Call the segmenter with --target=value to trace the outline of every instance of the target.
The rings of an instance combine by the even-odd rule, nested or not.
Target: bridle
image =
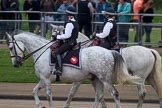
[[[22,64],[23,60],[24,56],[25,58],[25,53],[24,52],[20,47],[13,36],[12,37],[12,41],[7,42],[10,44],[12,43],[13,45],[12,49],[10,46],[9,48],[10,50],[14,50],[14,52],[15,54],[9,57],[14,58],[16,59],[16,63],[17,62],[20,64]],[[18,53],[16,49],[16,45],[18,49],[22,52],[23,56],[22,57],[18,55]]]
[[[16,61],[19,63],[21,63],[26,60],[34,54],[46,46],[52,42],[54,41],[51,41],[41,47],[30,53],[26,55],[25,56],[25,51],[22,50],[16,41],[13,35],[12,37],[12,41],[9,41],[9,45],[11,42],[13,45],[13,47],[8,49],[10,49],[10,50],[14,49],[15,55],[11,56],[11,58],[16,58]],[[23,56],[22,57],[18,55],[16,48],[16,45],[18,49],[22,52]],[[39,58],[49,47],[44,51],[43,52],[43,53],[37,58],[35,62],[39,59]]]

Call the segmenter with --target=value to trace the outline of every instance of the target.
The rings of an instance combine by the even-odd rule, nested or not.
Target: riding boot
[[[55,67],[56,71],[53,73],[57,75],[62,75],[62,62],[61,55],[57,54],[56,58],[57,60]]]

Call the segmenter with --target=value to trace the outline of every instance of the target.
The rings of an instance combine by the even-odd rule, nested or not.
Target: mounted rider
[[[77,44],[77,40],[79,31],[78,24],[75,18],[76,13],[76,9],[74,7],[70,6],[71,7],[68,7],[66,11],[65,11],[67,15],[68,21],[65,25],[65,29],[64,34],[60,35],[57,35],[56,39],[59,40],[63,40],[63,44],[59,47],[55,53],[56,54],[53,54],[56,58],[57,59],[55,67],[56,71],[52,72],[54,74],[58,75],[62,75],[62,60],[61,55],[65,52],[71,49]]]
[[[107,20],[104,24],[103,31],[100,33],[96,33],[97,40],[99,41],[98,45],[107,49],[111,49],[115,47],[116,45],[117,47],[117,27],[114,13],[115,13],[114,9],[110,7],[105,11],[102,11],[102,13],[107,19]]]

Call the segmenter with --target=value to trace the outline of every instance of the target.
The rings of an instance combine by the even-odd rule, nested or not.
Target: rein
[[[52,42],[52,40],[46,44],[32,52],[26,55],[25,55],[23,51],[19,46],[16,41],[14,37],[12,36],[13,41],[8,43],[13,43],[13,44],[15,43],[18,48],[23,52],[24,57],[22,58],[18,56],[16,50],[15,52],[15,56],[10,56],[13,57],[17,57],[21,58],[21,62],[25,61],[26,60],[35,53],[43,48]],[[49,47],[44,51],[43,52],[36,60],[37,62],[37,60]],[[15,45],[14,45],[14,49],[15,49]]]
[[[52,39],[51,41],[39,48],[25,56],[24,56],[22,61],[24,61],[30,57],[32,55],[46,46],[52,42],[54,41]],[[41,55],[46,51],[49,47],[44,51],[43,52]],[[39,55],[38,59],[40,57]]]
[[[79,43],[80,45],[81,46],[82,46],[90,42],[92,40],[87,40]],[[48,47],[44,50],[42,54],[40,54],[38,58],[35,60],[34,65],[41,56],[50,46]],[[51,42],[51,41],[50,40],[50,42]]]
[[[21,58],[22,59],[17,53],[15,46],[15,44],[13,47],[15,51],[15,55],[14,56],[10,56],[12,59],[12,57]],[[19,46],[15,40],[13,36],[12,39],[14,41],[8,43],[13,43],[14,44],[15,43],[18,48],[19,48],[22,53],[23,51]],[[25,56],[24,52],[23,55]]]
[[[20,50],[21,51],[22,51],[24,56],[23,57],[23,58],[17,55],[17,52],[15,51],[15,56],[10,56],[12,57],[21,58],[21,60],[18,60],[22,62],[26,60],[34,54],[46,46],[52,42],[54,41],[52,40],[46,44],[32,52],[26,55],[25,55],[23,51],[19,46],[16,41],[14,37],[12,36],[13,41],[8,43],[13,43],[14,44],[15,42],[14,49],[15,49],[15,44]],[[81,46],[83,46],[89,43],[89,42],[93,42],[90,40],[85,40],[87,41],[79,42],[80,47]],[[42,54],[40,54],[38,58],[35,60],[34,65],[36,63],[43,53],[47,50],[50,46],[49,47],[45,49],[42,53]],[[91,44],[90,43],[90,45],[91,45]]]
[[[85,40],[87,41],[79,42],[80,46],[83,46],[89,43],[89,42],[93,42],[90,40]]]
[[[35,60],[34,65],[37,61],[42,55],[50,46],[46,48],[39,56],[39,57]],[[50,42],[52,42],[51,40]]]

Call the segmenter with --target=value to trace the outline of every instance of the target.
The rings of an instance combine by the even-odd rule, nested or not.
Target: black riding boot
[[[57,70],[53,73],[57,75],[62,75],[62,62],[61,55],[58,54],[56,57],[57,61],[56,62],[55,68]]]

